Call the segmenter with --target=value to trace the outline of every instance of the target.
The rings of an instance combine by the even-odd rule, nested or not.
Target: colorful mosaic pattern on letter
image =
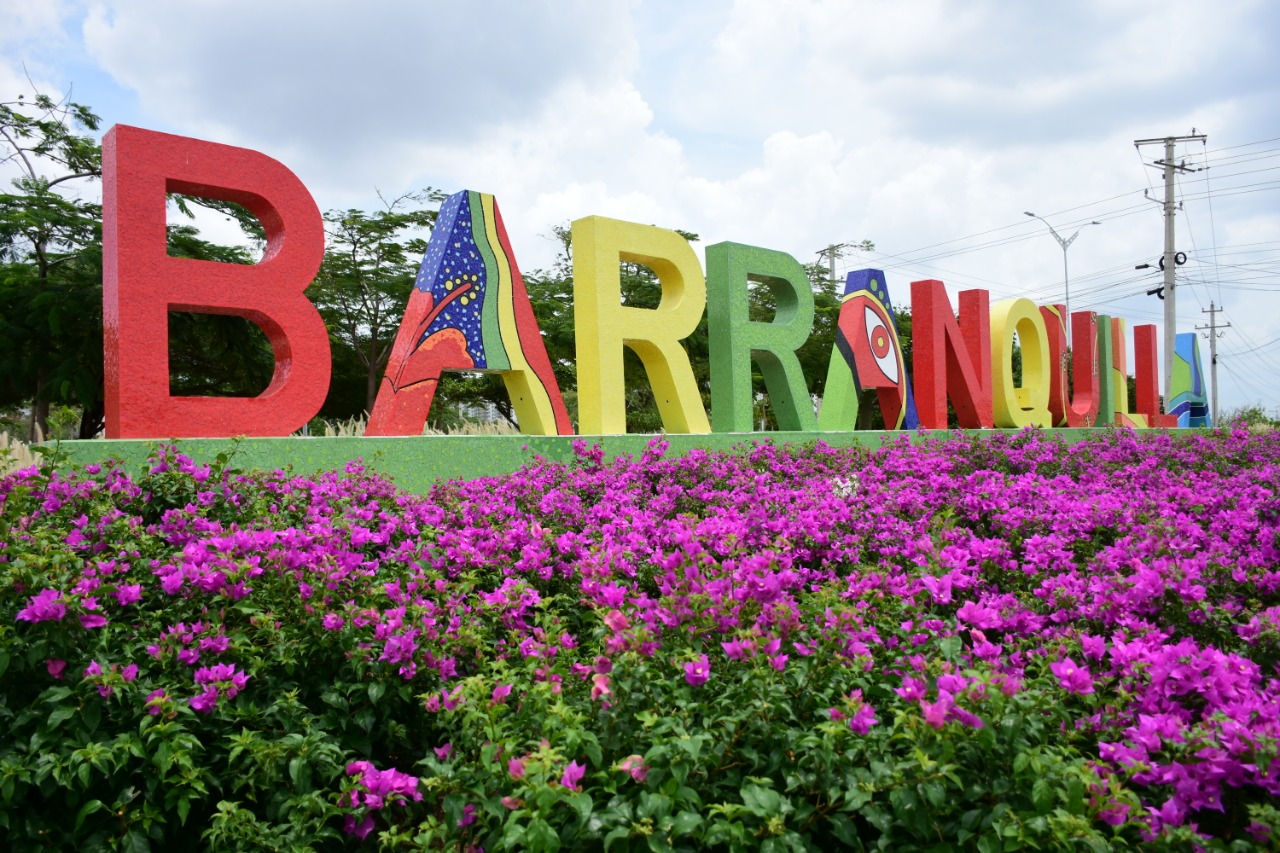
[[[572,428],[493,195],[464,191],[450,196],[443,204],[406,309],[366,435],[416,435],[422,432],[441,373],[449,369],[501,373],[523,432],[530,434],[571,434]]]
[[[836,345],[852,370],[858,391],[875,388],[887,429],[916,429],[920,425],[910,381],[899,342],[898,332],[883,271],[869,269],[852,272],[848,275],[837,327]]]

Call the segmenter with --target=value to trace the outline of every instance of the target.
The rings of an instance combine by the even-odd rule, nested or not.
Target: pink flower
[[[135,664],[128,664],[121,672],[124,682],[131,682],[136,678],[138,671],[138,666]]]
[[[602,697],[608,697],[612,695],[610,684],[610,675],[598,673],[592,676],[592,685],[591,697],[593,701]]]
[[[446,743],[440,747],[433,748],[434,753],[440,761],[448,761],[452,753],[453,748],[451,743]]]
[[[1087,668],[1079,666],[1069,657],[1061,661],[1057,661],[1050,664],[1050,669],[1053,675],[1057,677],[1061,688],[1078,695],[1090,694],[1094,692],[1093,680]]]
[[[329,631],[336,631],[341,629],[345,625],[345,621],[342,617],[335,613],[327,613],[322,620],[322,624],[325,629]]]
[[[789,656],[785,654],[779,654],[768,659],[770,664],[775,670],[782,672],[785,669]]]
[[[85,678],[102,675],[103,671],[99,663],[94,659],[86,668],[83,674]]]
[[[618,769],[629,774],[635,782],[644,782],[647,778],[650,769],[648,765],[645,765],[641,756],[637,754],[633,754],[622,760],[618,765]]]
[[[464,806],[463,814],[457,823],[459,828],[463,828],[469,826],[475,822],[476,818],[475,813],[477,808],[472,804],[468,804]]]
[[[936,729],[941,729],[947,720],[949,713],[954,706],[954,696],[944,691],[940,691],[936,702],[928,702],[921,699],[920,704],[924,718],[927,724]]]
[[[629,620],[621,611],[615,609],[608,612],[605,616],[603,620],[606,626],[614,633],[619,633],[627,629],[630,625]]]
[[[122,607],[140,601],[142,589],[141,584],[129,584],[127,585],[120,585],[115,592],[115,598]]]
[[[149,694],[145,706],[149,715],[157,716],[162,712],[162,707],[168,700],[166,691],[162,688],[153,691]]]
[[[874,708],[863,700],[861,689],[855,689],[849,694],[848,703],[854,710],[849,719],[849,727],[854,733],[862,735],[867,733],[878,721],[876,717]]]
[[[523,800],[514,796],[504,796],[501,800],[502,805],[510,810],[514,810],[523,806]]]
[[[895,692],[903,699],[907,701],[913,701],[922,700],[926,694],[927,688],[926,682],[922,679],[908,676],[903,678],[903,686],[900,688],[895,688]]]
[[[16,618],[22,621],[36,622],[45,621],[58,621],[64,618],[67,612],[62,593],[56,590],[47,589],[29,598],[27,607],[19,611]]]
[[[108,620],[100,614],[88,613],[80,614],[80,621],[83,628],[88,629],[94,629],[103,627],[108,624]]]
[[[685,664],[684,668],[685,674],[685,679],[691,686],[699,687],[705,684],[708,680],[710,676],[710,665],[708,657],[704,654],[698,656],[695,660]]]
[[[497,685],[492,692],[491,698],[492,704],[504,704],[512,689],[512,684]]]
[[[517,757],[511,757],[508,762],[508,771],[510,776],[514,779],[522,779],[525,773],[525,764],[524,759]]]
[[[219,694],[216,687],[209,685],[204,692],[194,697],[190,698],[189,702],[194,711],[206,714],[211,714],[217,703]]]
[[[48,673],[54,678],[60,680],[67,665],[67,661],[60,659],[49,659],[46,664]]]
[[[374,820],[372,814],[368,814],[357,824],[354,815],[348,815],[344,823],[344,830],[348,835],[353,835],[362,841],[371,833],[375,826]]]
[[[874,708],[869,705],[863,704],[849,719],[849,727],[854,733],[862,735],[867,733],[878,721],[875,715]]]
[[[566,788],[576,791],[580,790],[579,784],[585,773],[585,765],[578,764],[576,761],[570,763],[566,768],[559,783]]]

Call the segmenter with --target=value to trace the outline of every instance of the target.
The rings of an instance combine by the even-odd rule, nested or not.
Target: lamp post
[[[1099,221],[1089,221],[1068,238],[1064,239],[1045,219],[1029,211],[1023,211],[1026,216],[1038,219],[1046,225],[1052,235],[1062,248],[1064,268],[1064,299],[1066,315],[1063,319],[1069,330],[1070,326],[1070,304],[1067,250],[1079,235],[1081,230],[1089,225],[1101,225]]]

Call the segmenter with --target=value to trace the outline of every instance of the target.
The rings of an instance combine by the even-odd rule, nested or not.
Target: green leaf
[[[544,820],[540,818],[534,818],[530,822],[526,830],[525,838],[528,851],[556,851],[560,849],[561,844],[559,836],[555,830]]]
[[[190,799],[184,798],[178,801],[176,808],[178,815],[180,824],[185,825],[187,819],[191,808],[191,803]]]
[[[702,825],[703,819],[699,814],[687,810],[679,812],[675,815],[672,830],[673,835],[678,836],[687,835],[692,833]]]
[[[97,731],[101,718],[101,711],[102,707],[100,703],[95,701],[90,701],[87,705],[82,708],[79,717],[86,730],[91,734]]]
[[[642,792],[640,805],[636,812],[639,818],[649,818],[657,821],[669,814],[672,806],[670,798],[661,794],[649,792]]]
[[[586,791],[572,795],[568,800],[569,804],[577,813],[580,821],[585,825],[592,814],[593,802],[591,797]]]
[[[47,720],[46,725],[50,731],[54,730],[62,723],[76,714],[77,709],[68,705],[63,705],[55,708],[50,714]]]
[[[79,830],[88,816],[96,812],[107,808],[106,804],[97,799],[92,799],[87,802],[81,808],[77,814],[75,822],[75,830]]]
[[[1051,809],[1055,798],[1053,789],[1045,778],[1039,778],[1033,783],[1032,790],[1032,801],[1038,813],[1045,814]]]
[[[150,853],[151,848],[147,838],[141,831],[135,830],[131,830],[123,840],[122,844],[120,849],[126,853]]]
[[[761,817],[775,816],[781,812],[782,799],[776,791],[758,785],[748,784],[742,788],[740,793],[744,804],[753,813]]]
[[[614,829],[605,836],[604,843],[604,847],[606,851],[610,850],[615,843],[621,841],[624,845],[630,836],[630,827],[623,826]]]

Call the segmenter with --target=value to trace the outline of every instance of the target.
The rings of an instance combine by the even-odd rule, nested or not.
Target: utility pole
[[[864,239],[859,242],[832,244],[815,252],[821,258],[826,258],[828,262],[829,278],[833,288],[837,288],[837,295],[839,295],[835,267],[836,259],[845,255],[847,250],[866,252],[871,252],[875,250],[875,243],[869,239]]]
[[[848,243],[842,243],[838,244],[832,244],[823,249],[817,251],[816,254],[821,258],[825,257],[828,261],[829,279],[833,287],[836,285],[836,271],[835,269],[836,259],[844,254],[844,250],[852,246]]]
[[[1169,410],[1171,401],[1169,393],[1172,382],[1177,320],[1175,290],[1175,174],[1179,172],[1194,172],[1200,170],[1187,167],[1185,163],[1174,163],[1174,147],[1178,142],[1207,140],[1207,135],[1195,134],[1194,129],[1191,135],[1135,140],[1135,147],[1151,144],[1164,143],[1164,158],[1154,161],[1153,165],[1162,167],[1165,185],[1164,212],[1164,250],[1162,258],[1164,305],[1164,368],[1165,412]]]
[[[1217,330],[1231,327],[1229,323],[1218,325],[1216,321],[1216,314],[1221,312],[1225,309],[1217,308],[1211,300],[1210,309],[1206,310],[1202,309],[1202,313],[1210,314],[1209,326],[1196,326],[1197,331],[1209,330],[1207,335],[1210,345],[1212,396],[1211,409],[1212,423],[1215,427],[1218,423],[1218,395],[1216,340],[1224,333]]]

